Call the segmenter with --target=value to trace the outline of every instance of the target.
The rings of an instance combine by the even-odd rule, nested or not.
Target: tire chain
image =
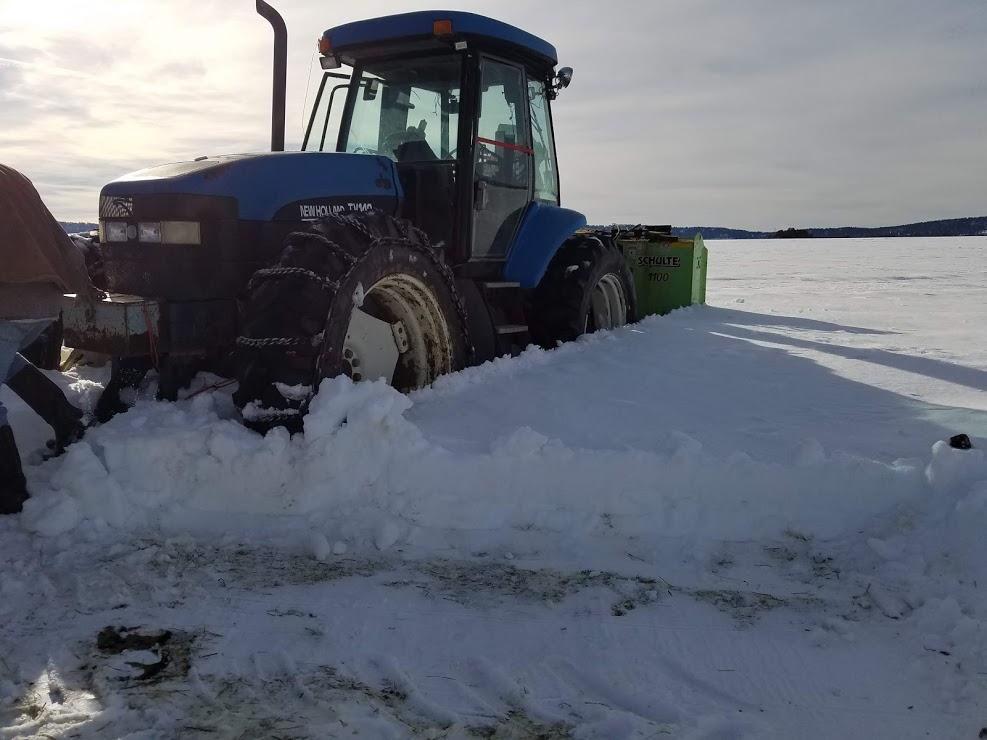
[[[317,282],[325,289],[334,290],[338,289],[338,284],[326,278],[311,270],[299,267],[276,267],[272,268],[265,268],[255,271],[247,286],[248,291],[255,287],[256,283],[265,279],[286,277],[293,276],[300,276],[309,278]]]
[[[310,232],[293,232],[288,235],[287,240],[304,239],[311,241],[313,240],[321,243],[327,247],[346,262],[353,264],[358,259],[337,244],[321,234]]]
[[[298,231],[289,234],[286,238],[287,243],[301,240],[320,243],[327,247],[349,264],[350,268],[339,281],[332,281],[306,268],[282,267],[266,268],[256,271],[248,283],[248,291],[256,285],[255,278],[268,276],[273,277],[292,275],[304,275],[319,281],[325,288],[334,293],[348,276],[357,263],[359,259],[323,235],[314,232]],[[309,345],[315,347],[321,345],[324,340],[324,331],[317,335],[306,338],[271,337],[261,338],[237,337],[236,346],[257,349],[292,346],[298,347]],[[345,226],[353,227],[372,240],[372,232],[363,224],[354,219],[335,214],[322,220],[333,220]],[[317,360],[316,371],[320,371],[321,353]]]
[[[275,337],[253,338],[241,336],[237,338],[236,345],[242,347],[259,349],[264,348],[294,346],[298,347],[303,346],[307,346],[318,347],[323,341],[323,332],[319,334],[308,337],[290,338],[292,337]]]
[[[474,361],[475,351],[470,332],[466,307],[456,286],[454,273],[431,245],[425,232],[411,224],[411,231],[417,239],[378,236],[363,222],[352,216],[334,214],[323,219],[354,229],[367,238],[369,244],[361,257],[356,257],[321,234],[309,232],[292,232],[288,237],[320,242],[331,249],[349,263],[349,268],[338,281],[332,281],[304,268],[276,267],[257,271],[248,284],[248,290],[258,274],[274,277],[308,273],[333,292],[346,283],[350,275],[375,248],[389,244],[412,248],[424,256],[445,279],[450,288],[459,323],[465,341],[468,366]],[[317,335],[305,338],[286,338],[280,337],[258,338],[238,337],[236,344],[244,348],[259,349],[275,347],[310,345],[314,347],[324,344],[324,331]],[[317,390],[313,383],[313,390],[307,398],[300,401],[296,412],[304,415]],[[296,415],[295,409],[291,408],[278,415],[277,409],[265,409],[268,414],[281,417]],[[315,376],[321,375],[322,352],[316,357]],[[394,224],[400,222],[392,217]]]

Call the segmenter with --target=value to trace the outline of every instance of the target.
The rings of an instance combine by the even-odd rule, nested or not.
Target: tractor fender
[[[502,275],[505,281],[520,283],[521,288],[531,289],[539,284],[551,261],[562,244],[587,223],[586,217],[581,213],[550,204],[535,202],[530,205],[523,219]]]

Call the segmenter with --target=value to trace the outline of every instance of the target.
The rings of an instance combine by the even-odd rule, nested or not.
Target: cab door
[[[471,257],[475,260],[503,260],[507,255],[526,209],[532,198],[532,148],[529,130],[526,75],[521,67],[485,57],[480,64],[477,122],[473,164],[474,184],[472,243]]]

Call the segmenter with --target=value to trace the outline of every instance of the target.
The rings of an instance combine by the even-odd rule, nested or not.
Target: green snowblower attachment
[[[630,266],[634,279],[639,317],[656,314],[666,314],[678,308],[705,302],[708,251],[699,233],[689,240],[672,235],[669,227],[644,227],[617,233],[616,240]]]

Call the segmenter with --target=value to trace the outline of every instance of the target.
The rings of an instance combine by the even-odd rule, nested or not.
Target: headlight
[[[138,224],[140,242],[185,245],[201,245],[201,231],[199,222],[179,221],[163,221],[161,222],[142,222]]]
[[[127,223],[118,221],[105,221],[101,223],[103,233],[101,236],[101,241],[110,242],[126,242],[128,239],[128,227]]]
[[[201,244],[201,231],[199,222],[184,221],[165,221],[161,223],[161,242],[171,244],[182,244],[197,245]]]
[[[158,243],[162,242],[161,224],[154,222],[142,222],[138,224],[138,233],[140,242]]]

